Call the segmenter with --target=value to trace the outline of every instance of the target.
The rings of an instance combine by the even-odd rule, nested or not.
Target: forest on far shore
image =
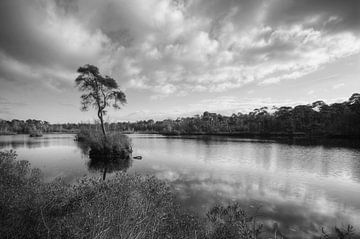
[[[360,137],[360,93],[354,93],[348,100],[341,103],[334,103],[329,105],[322,101],[318,101],[305,105],[300,105],[293,107],[286,106],[269,108],[267,107],[258,108],[248,113],[235,113],[230,116],[226,116],[219,114],[205,111],[202,115],[196,115],[192,117],[185,117],[174,120],[170,119],[155,121],[151,119],[134,122],[121,122],[105,123],[106,129],[110,131],[120,131],[128,133],[135,132],[139,132],[158,133],[172,135],[205,134],[254,135],[287,135],[310,136],[333,137],[356,138]],[[30,119],[25,121],[15,119],[10,121],[0,120],[0,134],[28,133],[33,130],[38,130],[44,133],[59,132],[77,132],[83,128],[99,127],[95,124],[85,123],[75,123],[53,124],[45,121]]]

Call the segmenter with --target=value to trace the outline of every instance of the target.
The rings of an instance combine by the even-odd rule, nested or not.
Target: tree
[[[356,114],[360,114],[360,94],[358,93],[354,93],[349,99],[348,104],[352,111],[356,113]]]
[[[108,76],[103,76],[99,73],[99,69],[95,66],[88,64],[81,67],[79,67],[77,71],[80,75],[75,79],[76,85],[80,91],[85,92],[81,97],[82,110],[87,111],[91,106],[97,110],[97,114],[100,121],[102,131],[106,140],[106,133],[103,118],[107,111],[105,110],[110,106],[116,109],[120,109],[122,105],[126,103],[126,95],[120,90],[116,81],[112,78]]]

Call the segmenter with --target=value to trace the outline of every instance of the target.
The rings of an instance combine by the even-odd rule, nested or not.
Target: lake
[[[202,213],[217,203],[239,202],[247,210],[257,213],[258,217],[270,228],[277,222],[284,234],[292,238],[308,238],[318,234],[323,226],[341,226],[349,223],[360,229],[360,150],[355,148],[335,147],[327,147],[319,145],[300,145],[281,143],[270,140],[243,139],[227,137],[168,137],[157,135],[131,134],[134,152],[133,156],[141,155],[144,160],[134,160],[127,172],[153,175],[168,182],[176,193],[179,202],[188,209]],[[101,173],[88,169],[87,164],[89,160],[72,134],[49,134],[39,138],[31,138],[26,135],[0,136],[0,149],[15,149],[19,160],[29,160],[32,166],[41,169],[47,182],[61,176],[66,182],[75,183],[77,178],[87,174],[101,178]]]

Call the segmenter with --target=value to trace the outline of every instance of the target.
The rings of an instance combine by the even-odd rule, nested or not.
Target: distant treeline
[[[153,131],[168,134],[217,134],[240,135],[288,135],[321,136],[346,137],[360,137],[360,94],[356,93],[351,96],[347,101],[328,105],[323,101],[317,101],[311,104],[304,105],[300,105],[293,107],[274,107],[271,109],[264,107],[254,110],[246,114],[240,113],[229,116],[225,116],[215,113],[205,112],[201,115],[173,120],[166,120],[155,122],[151,120],[145,121],[139,121],[135,123],[122,124],[123,128],[130,128],[136,131]]]
[[[2,120],[0,118],[0,133],[3,134],[27,134],[34,131],[40,131],[44,133],[57,132],[71,132],[77,129],[78,128],[78,124],[52,124],[48,123],[50,122],[33,119],[29,119],[25,121],[23,120],[14,119],[10,121]]]
[[[253,135],[276,136],[287,135],[310,136],[341,137],[360,137],[360,93],[355,93],[346,101],[341,103],[327,104],[323,101],[317,101],[311,104],[303,105],[292,107],[285,106],[281,107],[274,107],[270,109],[263,107],[248,113],[239,113],[226,116],[215,113],[205,112],[201,115],[196,115],[192,117],[179,118],[175,120],[168,119],[160,121],[148,120],[133,122],[128,122],[106,123],[106,129],[112,131],[135,132],[147,132],[178,135],[185,134],[211,134],[240,135],[249,136]],[[7,132],[26,133],[33,129],[38,129],[44,132],[75,132],[84,127],[98,127],[93,124],[50,124],[46,121],[30,120],[24,121],[16,120],[0,122],[0,132]]]

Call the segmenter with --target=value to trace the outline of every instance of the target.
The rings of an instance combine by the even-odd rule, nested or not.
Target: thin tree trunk
[[[103,180],[107,179],[106,178],[107,167],[105,165],[103,173]]]
[[[100,118],[101,127],[105,140],[107,139],[106,134],[106,133],[103,120],[103,116],[100,110],[98,113],[99,120]]]

